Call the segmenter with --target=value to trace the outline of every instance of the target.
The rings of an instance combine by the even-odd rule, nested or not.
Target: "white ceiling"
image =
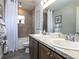
[[[22,4],[23,8],[25,8],[29,10],[31,10],[38,4],[40,0],[22,0]]]
[[[56,0],[53,4],[46,8],[47,9],[56,10],[60,8],[61,8],[69,3],[77,1],[75,2],[79,2],[79,0]],[[31,10],[42,0],[22,0],[22,4],[23,8],[25,8],[29,10]]]
[[[56,0],[56,1],[45,9],[46,12],[47,9],[54,10],[52,11],[57,10],[63,8],[64,6],[70,3],[71,3],[75,2],[73,3],[79,2],[79,0]]]

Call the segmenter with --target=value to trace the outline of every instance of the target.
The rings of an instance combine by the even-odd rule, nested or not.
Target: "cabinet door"
[[[33,45],[33,52],[32,50],[33,54],[33,59],[38,59],[38,42],[35,40],[34,39],[32,43]]]
[[[54,52],[51,51],[50,55],[50,59],[54,59]]]
[[[32,38],[30,36],[29,43],[30,55],[30,59],[38,59],[38,42]]]
[[[50,56],[50,50],[46,47],[41,44],[39,44],[39,59],[50,59],[49,54]]]
[[[67,59],[54,52],[52,53],[54,54],[53,57],[54,55],[53,59]]]
[[[29,49],[30,55],[30,59],[33,59],[33,50],[32,39],[33,38],[29,37]]]

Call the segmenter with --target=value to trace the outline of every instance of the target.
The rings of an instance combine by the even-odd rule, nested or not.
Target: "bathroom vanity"
[[[53,41],[51,45],[51,41],[58,39],[63,39],[61,38],[56,38],[56,39],[46,35],[33,34],[35,35],[31,34],[29,37],[29,42],[30,40],[29,44],[30,52],[31,59],[79,59],[79,50],[74,50],[61,48],[54,45],[53,46]]]

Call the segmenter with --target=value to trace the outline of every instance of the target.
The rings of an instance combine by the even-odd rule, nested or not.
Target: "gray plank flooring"
[[[2,59],[30,59],[30,55],[26,53],[25,53],[24,49],[20,49],[22,50],[18,50],[18,51],[14,53],[10,53],[6,55],[4,55]]]

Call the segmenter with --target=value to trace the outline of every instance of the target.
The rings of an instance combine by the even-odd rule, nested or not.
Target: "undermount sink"
[[[66,40],[54,40],[50,43],[53,45],[60,48],[72,50],[79,50],[79,42],[74,42]]]

